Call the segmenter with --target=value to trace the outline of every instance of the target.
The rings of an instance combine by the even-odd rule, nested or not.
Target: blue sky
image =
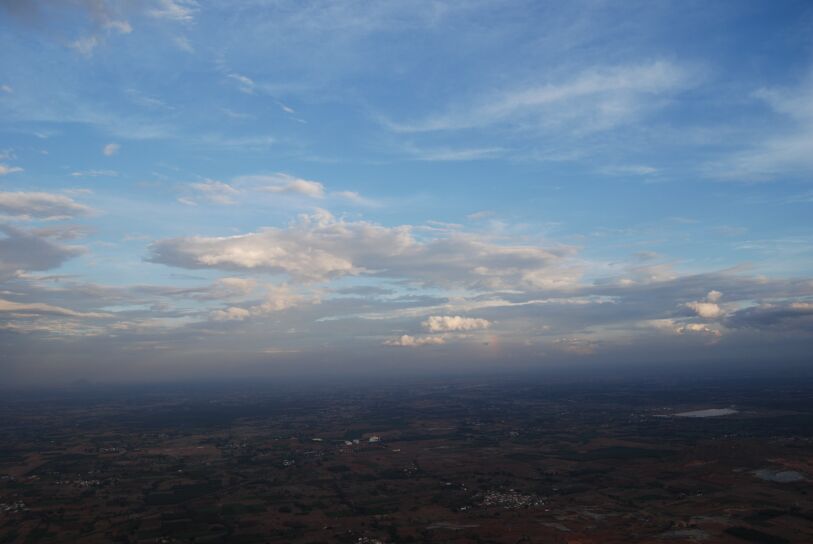
[[[696,362],[798,362],[813,348],[813,9],[808,2],[434,2],[333,2],[145,0],[2,0],[0,4],[0,341],[9,383],[50,383],[77,379],[134,380],[307,372],[361,372],[398,369],[459,370]]]

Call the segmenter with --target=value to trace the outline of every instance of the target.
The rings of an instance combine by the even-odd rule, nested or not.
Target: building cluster
[[[520,509],[544,505],[544,499],[536,495],[523,494],[514,490],[510,490],[506,492],[496,491],[489,491],[485,493],[481,504],[484,506],[496,506],[508,509]]]
[[[79,479],[75,480],[58,480],[53,483],[58,486],[73,486],[83,488],[95,487],[101,484],[100,480],[94,479]]]
[[[0,503],[0,512],[16,512],[23,511],[27,510],[25,503],[21,501],[17,501],[9,503]]]

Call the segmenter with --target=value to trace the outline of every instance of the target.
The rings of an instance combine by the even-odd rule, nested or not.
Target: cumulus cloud
[[[421,324],[425,329],[432,333],[445,332],[453,332],[483,329],[490,327],[491,322],[485,319],[463,317],[461,316],[431,316]]]
[[[723,315],[724,313],[721,307],[715,303],[698,301],[694,301],[686,304],[686,306],[695,312],[700,317],[707,319],[714,319]]]
[[[705,319],[715,319],[724,315],[725,311],[717,303],[723,294],[718,291],[712,290],[707,294],[706,301],[693,301],[686,304],[686,307],[694,311],[696,315]]]
[[[118,153],[120,149],[120,145],[116,143],[109,143],[103,147],[102,151],[105,156],[112,156]]]
[[[403,335],[397,338],[388,340],[384,342],[384,345],[395,347],[417,347],[431,345],[440,345],[445,343],[445,339],[441,336],[419,336],[419,337],[408,335]]]
[[[386,227],[371,222],[338,220],[324,210],[310,215],[304,215],[286,228],[267,228],[248,234],[224,237],[190,237],[161,240],[151,244],[148,261],[184,268],[212,268],[228,270],[253,270],[286,274],[296,279],[313,281],[348,275],[365,275],[407,279],[425,284],[462,285],[475,288],[505,288],[521,286],[544,289],[561,289],[574,286],[580,271],[567,263],[573,248],[548,249],[530,245],[499,245],[475,234],[463,233],[444,234],[436,238],[417,239],[411,226]]]
[[[83,253],[84,249],[80,247],[60,245],[25,231],[8,226],[0,225],[0,277],[13,276],[21,272],[47,270],[56,268],[67,260]]]
[[[662,331],[679,335],[703,335],[718,338],[722,336],[722,331],[717,327],[701,323],[688,323],[679,321],[672,319],[656,319],[647,321],[645,325]]]
[[[0,192],[0,213],[20,219],[28,219],[33,218],[51,220],[63,219],[90,214],[92,210],[88,207],[78,203],[67,196],[43,192]]]

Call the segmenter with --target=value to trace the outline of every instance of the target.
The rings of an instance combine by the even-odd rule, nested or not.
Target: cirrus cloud
[[[550,82],[510,89],[484,97],[469,106],[451,108],[448,112],[414,122],[400,123],[385,121],[385,125],[393,131],[407,133],[469,129],[502,124],[526,124],[531,120],[538,120],[540,125],[565,124],[585,130],[604,130],[634,119],[657,103],[657,97],[671,95],[693,85],[690,70],[667,61],[660,60],[650,63],[590,68],[564,81]]]

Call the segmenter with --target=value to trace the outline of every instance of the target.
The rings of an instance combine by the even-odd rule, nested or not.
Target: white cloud
[[[124,91],[129,100],[138,105],[149,110],[160,110],[171,111],[175,109],[162,100],[144,93],[134,88],[126,88]]]
[[[488,210],[484,210],[480,211],[471,213],[466,216],[469,219],[473,221],[478,221],[492,217],[496,215],[495,212]]]
[[[213,295],[217,298],[234,298],[248,295],[253,292],[257,285],[256,280],[248,278],[231,277],[217,279],[212,290]]]
[[[725,180],[750,182],[773,181],[785,176],[809,175],[813,168],[813,95],[813,77],[809,77],[806,81],[795,87],[767,89],[761,89],[754,93],[755,98],[762,101],[785,122],[781,130],[764,130],[764,121],[760,121],[759,139],[748,149],[734,153],[715,162],[706,165],[704,169],[709,176]]]
[[[0,91],[5,92],[3,93],[12,94],[13,92],[13,88],[9,85],[5,84],[1,84],[3,85],[0,85]]]
[[[72,42],[69,46],[76,50],[80,53],[88,57],[98,45],[99,45],[100,41],[98,37],[94,35],[80,38]]]
[[[360,206],[375,206],[378,204],[375,200],[365,197],[354,191],[338,191],[331,193],[334,196]]]
[[[178,36],[173,39],[175,43],[179,49],[188,53],[194,53],[194,48],[189,40],[186,36]]]
[[[254,270],[286,274],[298,280],[322,280],[332,277],[362,274],[366,275],[407,279],[425,284],[456,285],[487,289],[524,287],[528,288],[561,289],[574,286],[580,274],[578,267],[570,264],[568,258],[573,252],[573,248],[546,249],[531,245],[498,245],[479,235],[461,232],[445,233],[435,238],[414,238],[412,226],[385,227],[371,222],[337,220],[328,212],[320,211],[311,215],[304,215],[285,229],[267,228],[248,234],[224,237],[192,237],[161,240],[151,245],[150,261],[187,268],[215,268],[229,270]]]
[[[596,341],[580,337],[561,337],[553,340],[552,345],[555,349],[575,355],[579,355],[583,356],[592,355],[596,353],[598,346]]]
[[[193,20],[195,12],[198,10],[198,3],[193,0],[156,0],[154,8],[147,10],[147,15],[159,19],[172,20],[182,22],[188,22]]]
[[[102,153],[106,156],[112,156],[118,153],[120,149],[120,145],[115,143],[109,143],[103,147]]]
[[[132,28],[128,21],[122,20],[111,20],[104,24],[105,28],[114,30],[122,34],[128,34],[132,32]]]
[[[216,310],[210,313],[210,318],[216,321],[241,321],[251,317],[262,316],[294,308],[304,304],[314,304],[319,302],[319,297],[316,293],[308,296],[294,292],[288,285],[268,285],[266,296],[262,302],[247,308],[232,306],[225,309]],[[236,283],[235,287],[242,289],[245,295],[254,290],[254,282],[250,280],[241,280],[237,278],[228,278],[229,283]]]
[[[229,307],[225,309],[214,310],[210,314],[210,318],[215,321],[241,321],[246,319],[251,316],[251,312],[246,309],[238,307]]]
[[[409,335],[403,335],[397,338],[388,340],[384,342],[384,345],[396,347],[417,347],[431,345],[440,345],[445,343],[445,339],[441,336],[429,336],[417,337]]]
[[[706,319],[714,319],[721,316],[725,313],[720,306],[715,303],[709,302],[694,301],[686,304],[686,306],[694,311],[699,316]]]
[[[601,169],[600,172],[608,175],[619,176],[629,175],[646,176],[658,173],[658,169],[647,165],[617,165],[615,166],[608,166]]]
[[[236,204],[240,196],[245,201],[250,198],[255,202],[264,193],[294,197],[304,197],[310,199],[324,199],[327,194],[324,185],[317,181],[309,180],[283,173],[277,173],[268,175],[255,175],[239,176],[227,183],[216,180],[207,179],[201,182],[190,183],[187,186],[211,202],[224,205]],[[329,194],[331,197],[351,202],[356,205],[375,206],[376,202],[352,191],[336,191]],[[181,201],[186,204],[193,204],[197,199],[186,195]]]
[[[251,308],[251,312],[256,315],[260,315],[289,309],[305,303],[313,303],[318,302],[318,297],[309,298],[303,295],[293,292],[288,285],[272,285],[267,288],[267,294],[265,299],[262,303]]]
[[[271,193],[295,195],[320,199],[325,196],[325,189],[323,184],[317,181],[309,180],[283,173],[275,173],[267,175],[256,175],[242,176],[238,177],[233,180],[233,185],[249,190],[263,191]]]
[[[94,312],[80,312],[61,307],[43,303],[19,303],[3,299],[0,299],[0,312],[5,313],[44,315],[58,315],[67,317],[86,318],[100,318],[109,317],[111,314]]]
[[[492,324],[488,320],[476,318],[470,318],[459,316],[430,316],[421,324],[425,329],[432,333],[443,332],[451,332],[475,330],[488,328]]]
[[[246,76],[239,74],[233,73],[228,75],[229,78],[234,80],[238,83],[240,91],[246,94],[254,94],[256,89],[256,85],[254,81],[250,78]]]
[[[722,296],[721,292],[713,290],[707,294],[706,301],[693,301],[686,304],[686,306],[695,312],[700,317],[707,319],[715,319],[725,315],[725,311],[717,303]]]
[[[191,183],[189,186],[193,189],[203,194],[205,198],[214,203],[225,205],[236,204],[234,199],[240,192],[230,185],[220,181],[207,179],[205,182]]]
[[[412,157],[419,161],[436,162],[472,161],[496,158],[505,155],[506,149],[498,147],[478,148],[438,148],[434,149],[418,148],[408,146],[404,148]]]
[[[677,328],[677,332],[680,334],[701,334],[716,337],[722,336],[722,332],[718,329],[712,327],[708,325],[696,323],[688,323]]]
[[[267,190],[271,192],[290,193],[295,193],[314,198],[323,198],[324,194],[324,186],[318,182],[300,179],[296,179],[290,181],[283,185],[278,187],[268,187]]]
[[[84,171],[75,171],[70,174],[73,177],[113,177],[118,176],[118,172],[113,170],[88,170]]]
[[[19,167],[12,167],[2,164],[0,164],[0,176],[7,175],[9,174],[23,171],[23,169]]]
[[[297,178],[284,174],[277,174],[274,176],[269,176],[268,180],[272,182],[263,189],[274,193],[294,193],[313,198],[324,198],[324,186],[319,182]]]
[[[106,331],[105,327],[94,324],[89,324],[86,320],[72,319],[65,319],[63,315],[54,317],[26,315],[25,317],[0,323],[0,329],[11,331],[18,334],[32,334],[36,333],[52,335],[60,337],[87,337],[102,334]]]
[[[716,338],[722,337],[722,331],[716,326],[700,323],[686,323],[672,319],[655,319],[644,322],[645,326],[651,327],[667,333],[679,335],[693,335],[691,334],[710,336]]]
[[[77,216],[90,214],[92,210],[88,207],[78,203],[67,196],[42,192],[0,192],[0,214],[10,215],[19,219],[28,219],[33,218],[51,220],[64,219]]]

